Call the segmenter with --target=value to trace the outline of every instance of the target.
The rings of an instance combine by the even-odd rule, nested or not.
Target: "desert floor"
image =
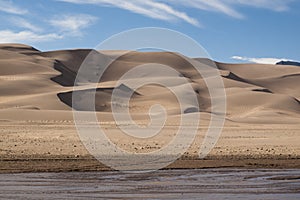
[[[58,122],[1,122],[0,129],[0,142],[1,146],[0,153],[0,173],[15,172],[36,172],[51,171],[55,172],[64,171],[80,171],[109,170],[109,168],[102,164],[90,155],[81,142],[72,122],[64,121]],[[216,145],[206,158],[202,159],[198,159],[198,149],[201,144],[200,142],[194,142],[190,149],[179,159],[165,168],[200,168],[223,167],[267,168],[300,168],[300,147],[299,143],[300,139],[300,128],[298,124],[290,125],[292,124],[263,124],[246,124],[227,122],[219,139]],[[125,139],[126,140],[116,140],[115,143],[121,148],[136,152],[149,152],[161,147],[159,142],[148,142],[144,141],[133,143]],[[103,126],[110,132],[110,136],[114,138],[114,130],[117,130],[116,126],[107,124]],[[175,127],[167,127],[165,138],[172,137]],[[198,131],[201,132],[201,126]],[[198,141],[202,141],[200,137]]]

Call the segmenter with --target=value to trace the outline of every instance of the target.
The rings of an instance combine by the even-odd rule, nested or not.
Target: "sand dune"
[[[79,68],[88,54],[92,52],[98,58],[107,62],[112,62],[99,81],[97,75],[97,69],[90,69],[96,78],[88,82],[100,82],[96,94],[96,110],[100,112],[111,112],[111,96],[114,89],[118,87],[117,82],[123,74],[134,68],[143,64],[152,63],[153,68],[156,64],[167,65],[178,72],[170,75],[168,71],[147,71],[146,74],[142,72],[130,81],[135,82],[142,82],[145,77],[151,79],[155,82],[161,82],[187,96],[185,100],[186,108],[190,111],[210,112],[210,97],[205,83],[203,79],[189,62],[176,54],[169,52],[129,52],[114,60],[118,56],[125,51],[106,51],[100,52],[87,49],[53,51],[49,52],[41,52],[29,46],[18,44],[1,44],[0,49],[0,86],[1,90],[0,111],[0,119],[13,120],[13,115],[7,115],[8,109],[14,112],[22,113],[28,110],[38,110],[42,113],[47,115],[45,111],[71,111],[74,82]],[[218,66],[220,74],[224,83],[227,96],[227,119],[235,121],[258,121],[266,115],[268,122],[277,121],[281,117],[288,120],[282,120],[286,122],[296,122],[300,115],[300,95],[299,80],[300,68],[296,66],[250,64],[230,64],[218,63],[205,59],[194,59],[201,63]],[[151,84],[138,89],[131,99],[130,108],[133,113],[146,114],[153,103],[159,103],[165,106],[170,115],[180,114],[177,100],[172,93],[160,85]],[[199,106],[196,110],[188,107],[189,97],[185,86],[186,82],[190,83],[198,100]],[[87,111],[84,106],[87,100],[83,98],[92,90],[75,89],[82,97],[82,102],[78,104],[76,109]],[[100,69],[102,63],[98,63]]]

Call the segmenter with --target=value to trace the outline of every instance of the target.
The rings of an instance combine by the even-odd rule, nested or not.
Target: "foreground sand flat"
[[[171,75],[162,71],[158,76],[154,73],[152,79],[164,81],[184,95],[186,91],[184,81],[190,82],[199,103],[199,108],[189,107],[189,95],[185,95],[183,105],[187,115],[193,117],[193,112],[201,111],[201,118],[196,139],[189,149],[182,157],[166,168],[244,167],[267,168],[300,168],[300,87],[300,67],[279,65],[239,64],[216,63],[207,59],[196,59],[186,58],[205,65],[212,63],[218,67],[220,76],[224,83],[227,109],[225,126],[217,144],[205,159],[200,160],[197,155],[211,116],[211,100],[207,88],[203,79],[186,60],[171,52],[130,52],[115,60],[103,75],[100,83],[97,87],[95,106],[101,125],[106,131],[107,136],[122,149],[133,152],[142,153],[154,151],[166,145],[176,131],[180,114],[178,103],[171,92],[155,84],[139,88],[133,95],[129,105],[133,120],[144,126],[149,123],[148,114],[149,108],[154,104],[158,103],[165,106],[168,118],[163,134],[150,140],[134,140],[121,134],[111,115],[111,96],[114,89],[122,90],[117,83],[118,79],[126,72],[138,65],[154,62],[170,66],[179,73]],[[72,106],[80,112],[91,112],[86,106],[84,98],[90,91],[81,88],[73,91],[74,82],[78,69],[85,58],[91,51],[100,58],[108,60],[114,58],[123,52],[108,51],[102,52],[91,50],[66,50],[47,52],[41,52],[29,46],[17,44],[1,44],[0,50],[0,172],[63,171],[108,170],[109,168],[100,163],[90,155],[81,142],[75,128],[71,107],[72,103],[72,95],[74,91],[84,100]],[[152,76],[153,75],[140,73],[138,77]]]
[[[2,123],[1,128],[1,146],[0,157],[1,161],[0,168],[0,173],[13,172],[50,171],[79,171],[102,170],[110,170],[105,166],[91,156],[87,151],[81,142],[74,128],[72,123],[64,122],[59,123]],[[178,160],[166,168],[196,168],[219,167],[236,167],[259,168],[300,168],[300,148],[299,144],[300,138],[299,134],[300,130],[299,125],[276,125],[232,124],[226,126],[217,144],[210,154],[203,160],[198,159],[198,154],[200,142],[196,141],[186,153]],[[143,142],[132,144],[132,141],[121,140],[115,143],[119,146],[130,151],[145,152],[153,151],[160,147],[157,143]],[[165,136],[166,140],[173,135],[173,128],[169,127],[167,132],[171,133]],[[113,126],[106,126],[112,130],[111,138],[113,136],[113,130],[117,128]]]

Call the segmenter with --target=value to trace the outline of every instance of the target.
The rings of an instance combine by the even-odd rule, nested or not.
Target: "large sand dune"
[[[21,155],[21,151],[26,155],[39,154],[33,150],[36,148],[44,154],[54,152],[55,155],[72,154],[74,150],[67,149],[60,151],[58,146],[69,140],[59,140],[60,137],[72,137],[56,134],[60,131],[52,132],[50,127],[44,138],[52,138],[51,134],[62,143],[56,143],[56,149],[45,146],[46,150],[36,147],[25,146],[19,149],[9,142],[14,141],[34,141],[39,131],[43,132],[46,129],[36,129],[37,124],[50,125],[63,125],[70,128],[65,132],[72,132],[73,136],[69,141],[75,140],[72,110],[71,106],[75,109],[84,112],[90,111],[90,107],[85,104],[90,100],[85,98],[92,90],[79,85],[73,86],[79,69],[87,55],[91,52],[101,60],[112,62],[99,81],[97,68],[91,68],[89,73],[96,75],[86,82],[97,85],[95,100],[95,109],[102,120],[112,124],[111,110],[111,97],[114,90],[124,91],[133,89],[124,84],[117,83],[123,74],[140,65],[150,63],[157,63],[151,65],[166,65],[177,71],[170,74],[168,71],[155,71],[139,72],[134,79],[126,81],[143,82],[145,77],[150,78],[155,82],[161,82],[167,85],[184,96],[183,103],[186,115],[191,115],[195,112],[200,112],[205,120],[209,121],[211,113],[211,99],[205,81],[188,61],[177,54],[170,52],[128,52],[124,54],[124,51],[98,51],[86,49],[53,51],[49,52],[42,52],[32,47],[19,44],[0,44],[0,122],[2,129],[1,141],[7,141],[3,148],[9,148],[1,151],[1,156],[7,157],[11,151],[11,155]],[[201,58],[192,59],[204,65],[217,65],[219,75],[225,86],[227,110],[226,115],[226,127],[243,126],[240,124],[252,124],[240,131],[244,133],[253,126],[267,125],[282,124],[286,127],[292,127],[290,134],[299,133],[300,111],[300,66],[283,65],[241,64],[225,64]],[[148,119],[148,112],[151,106],[158,103],[164,106],[171,121],[180,115],[179,103],[173,93],[160,85],[151,84],[140,88],[133,92],[129,107],[134,120],[147,123]],[[24,130],[19,131],[18,127],[28,127],[33,124],[32,136],[25,135]],[[196,95],[199,107],[190,107],[190,95]],[[227,155],[232,155],[234,151],[230,143],[220,143],[228,149]],[[82,99],[72,105],[72,95],[75,91]],[[293,153],[296,157],[300,151],[296,142],[293,147]],[[10,136],[10,132],[19,134],[19,140]],[[192,87],[193,91],[187,90],[187,84]],[[246,141],[239,141],[244,145],[249,146]],[[81,150],[78,154],[86,154],[85,150]],[[257,132],[248,131],[252,134],[257,136]],[[276,142],[272,145],[282,146]],[[248,152],[256,151],[248,148]],[[275,129],[274,135],[279,136]]]
[[[0,48],[0,86],[1,90],[0,111],[1,119],[14,120],[14,114],[7,115],[8,110],[18,113],[15,118],[29,110],[40,111],[41,118],[47,118],[47,111],[55,112],[66,111],[71,111],[73,85],[79,68],[86,57],[92,50],[66,50],[46,52],[41,52],[29,46],[17,44],[2,44]],[[216,63],[220,71],[225,87],[227,98],[227,119],[235,121],[255,121],[274,122],[297,123],[300,116],[300,95],[299,80],[300,70],[299,66],[248,64],[230,64]],[[170,87],[174,87],[184,93],[186,81],[190,83],[194,89],[198,99],[200,112],[210,112],[210,97],[204,81],[191,64],[176,54],[169,52],[129,52],[115,60],[103,74],[99,87],[96,92],[96,110],[100,112],[111,112],[111,95],[118,81],[123,74],[137,66],[148,63],[157,63],[166,65],[176,70],[179,74],[168,74],[168,72],[147,72],[148,74],[137,74],[134,81],[143,81],[144,77],[151,78],[155,82],[164,82]],[[165,105],[171,116],[179,113],[177,100],[171,92],[159,85],[151,84],[138,89],[131,99],[132,112],[146,114],[149,107],[155,102]],[[94,92],[89,89],[83,90],[81,89],[75,92],[82,93],[82,102],[74,108],[85,111],[85,101],[84,96],[89,92]],[[102,59],[112,60],[116,52],[98,52],[92,51]],[[196,59],[198,62],[211,65],[216,64],[206,59]]]

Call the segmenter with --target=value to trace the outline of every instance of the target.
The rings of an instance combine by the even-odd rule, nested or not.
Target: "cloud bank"
[[[60,39],[63,37],[61,36],[53,33],[49,34],[38,34],[31,31],[24,31],[16,32],[9,30],[1,30],[0,33],[1,37],[0,38],[0,43],[16,43],[31,42],[35,42],[50,41],[56,39]]]
[[[283,58],[253,58],[238,56],[232,56],[231,59],[243,61],[254,63],[265,64],[276,64],[277,62],[284,61],[292,61],[294,60]]]

